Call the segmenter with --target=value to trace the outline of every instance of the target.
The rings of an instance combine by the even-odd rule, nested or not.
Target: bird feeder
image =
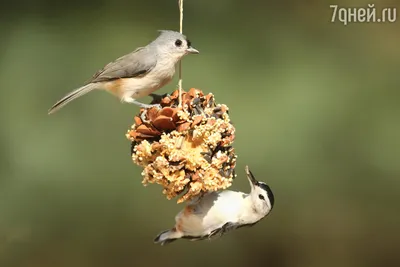
[[[155,183],[163,186],[163,192],[169,200],[178,197],[177,203],[181,203],[208,192],[222,190],[230,187],[235,176],[236,157],[233,146],[235,136],[235,129],[230,120],[227,106],[223,104],[217,104],[212,93],[206,95],[200,90],[192,88],[188,92],[182,91],[182,107],[179,106],[179,90],[174,91],[171,95],[162,96],[154,99],[152,104],[159,104],[159,107],[155,106],[147,109],[142,108],[138,115],[134,117],[134,123],[128,131],[126,135],[131,142],[131,154],[133,162],[142,168],[143,184]]]

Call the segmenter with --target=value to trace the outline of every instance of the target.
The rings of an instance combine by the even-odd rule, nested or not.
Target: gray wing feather
[[[98,71],[88,82],[89,83],[101,82],[106,81],[114,80],[120,78],[126,78],[135,77],[146,74],[152,69],[153,69],[157,62],[155,54],[151,53],[147,47],[141,47],[130,53],[121,57],[116,60],[112,62],[107,64],[104,68]]]
[[[201,236],[191,236],[187,235],[182,237],[182,238],[191,240],[192,241],[198,241],[206,239],[210,239],[220,237],[230,231],[244,227],[249,227],[253,226],[258,222],[249,224],[242,224],[229,222],[223,225],[223,226],[212,231],[210,234]]]

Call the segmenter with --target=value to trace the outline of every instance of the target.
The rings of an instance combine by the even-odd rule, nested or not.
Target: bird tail
[[[86,94],[96,88],[96,85],[92,83],[90,83],[75,90],[71,92],[65,96],[60,100],[57,102],[49,109],[48,114],[51,114],[62,108],[64,106],[73,100],[81,96]]]
[[[182,237],[183,235],[182,233],[173,228],[173,229],[162,232],[154,239],[154,243],[159,243],[162,245],[168,244]]]

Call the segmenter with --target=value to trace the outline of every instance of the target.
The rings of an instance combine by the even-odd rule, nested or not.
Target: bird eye
[[[264,196],[261,194],[258,195],[259,199],[264,200],[265,200]]]
[[[175,44],[178,48],[179,47],[182,45],[182,41],[179,39],[178,38],[175,42]]]

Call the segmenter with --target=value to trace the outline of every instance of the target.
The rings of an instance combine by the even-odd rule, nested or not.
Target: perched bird
[[[102,69],[97,72],[85,85],[69,93],[51,107],[48,112],[49,114],[53,113],[75,99],[95,89],[105,90],[117,96],[122,102],[133,103],[145,108],[153,106],[137,102],[135,99],[146,96],[159,89],[171,81],[175,71],[175,64],[180,61],[182,57],[188,54],[197,54],[200,52],[192,47],[190,42],[185,36],[178,32],[166,30],[162,30],[157,38],[145,47],[141,47],[130,53],[108,64]]]
[[[222,235],[231,230],[246,226],[252,226],[258,222],[267,215],[272,210],[274,203],[274,196],[269,186],[263,182],[257,181],[247,166],[246,171],[252,191],[248,194],[227,190],[220,192],[211,192],[188,204],[175,218],[176,224],[172,229],[162,232],[155,238],[154,242],[163,245],[174,241],[181,238],[193,240],[201,240]]]

